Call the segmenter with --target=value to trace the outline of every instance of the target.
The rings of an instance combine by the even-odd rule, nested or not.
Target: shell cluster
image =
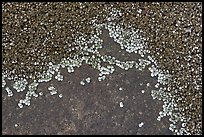
[[[39,84],[43,82],[47,82],[55,79],[59,81],[63,81],[63,76],[60,72],[60,68],[66,68],[68,73],[74,73],[75,69],[79,67],[84,63],[99,71],[98,81],[104,81],[106,76],[114,73],[116,67],[126,70],[133,69],[137,69],[141,71],[146,70],[150,71],[151,76],[157,78],[157,83],[151,93],[152,98],[160,100],[164,102],[163,109],[158,115],[157,121],[160,121],[162,117],[169,116],[170,124],[168,128],[176,134],[202,134],[202,115],[201,111],[202,95],[202,61],[202,39],[202,4],[196,2],[184,3],[180,2],[174,3],[143,3],[139,2],[135,3],[131,2],[127,3],[123,2],[117,3],[89,2],[70,2],[54,2],[56,3],[44,2],[37,3],[33,2],[26,3],[6,2],[2,4],[2,49],[3,61],[2,70],[2,86],[11,98],[13,92],[6,83],[7,80],[13,81],[13,89],[20,94],[20,92],[26,92],[25,98],[20,100],[18,104],[20,108],[31,105],[31,98],[43,95],[43,92],[38,93],[37,89]],[[104,29],[108,31],[110,37],[120,45],[120,49],[130,54],[137,54],[141,57],[137,60],[129,60],[123,61],[113,56],[101,54],[100,50],[104,48],[103,41],[101,34]],[[52,84],[48,89],[51,95],[57,94],[57,90]],[[91,82],[90,77],[84,79],[79,83],[82,85]],[[58,96],[62,99],[62,93]],[[123,102],[119,105],[123,108]],[[138,125],[143,126],[143,122]]]

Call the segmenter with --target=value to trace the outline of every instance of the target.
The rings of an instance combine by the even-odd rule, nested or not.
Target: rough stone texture
[[[151,99],[150,91],[153,87],[147,87],[146,83],[154,84],[156,82],[154,78],[151,78],[149,73],[145,71],[142,72],[132,69],[128,71],[117,69],[115,73],[107,77],[103,82],[98,82],[97,77],[97,72],[87,65],[84,65],[75,71],[75,73],[67,74],[66,70],[62,70],[65,77],[64,81],[60,82],[52,81],[46,84],[41,84],[38,91],[44,93],[44,95],[32,100],[32,105],[28,107],[24,107],[23,109],[19,109],[14,98],[18,99],[16,95],[11,98],[7,97],[3,91],[3,117],[2,130],[3,134],[41,134],[45,135],[56,134],[108,134],[135,134],[154,135],[173,134],[168,128],[169,123],[167,118],[162,119],[161,122],[156,120],[158,114],[162,107],[163,102]],[[47,88],[53,82],[59,94],[51,96],[47,89]],[[89,77],[91,78],[91,82],[83,86],[79,82],[84,78]],[[124,107],[120,109],[119,104],[120,100],[124,103]],[[138,125],[141,121],[145,123],[140,129]],[[57,97],[60,93],[64,94],[62,98]],[[119,87],[123,87],[123,91],[119,91]],[[140,93],[143,88],[145,93]],[[17,123],[19,127],[13,127]],[[139,83],[143,83],[142,87]]]
[[[73,43],[74,39],[81,35],[81,33],[86,34],[88,39],[95,31],[91,26],[90,21],[96,16],[98,16],[98,23],[102,23],[112,8],[120,9],[124,17],[114,20],[125,27],[131,24],[134,27],[142,29],[142,35],[145,36],[150,54],[158,60],[158,67],[167,71],[174,76],[168,85],[175,100],[179,103],[180,113],[190,118],[187,125],[190,130],[191,134],[202,134],[201,127],[202,109],[202,67],[201,57],[202,51],[202,4],[197,2],[155,3],[85,3],[14,3],[2,3],[2,12],[2,47],[3,63],[2,68],[3,72],[10,72],[20,77],[27,77],[32,74],[34,80],[36,74],[46,69],[46,64],[51,61],[56,63],[63,57],[78,53],[83,46],[80,47]],[[16,101],[22,94],[18,95],[14,93],[14,97],[7,98],[4,91],[2,96],[3,100],[3,120],[2,127],[3,134],[172,134],[167,131],[168,120],[161,122],[156,121],[156,117],[161,108],[162,103],[151,99],[150,90],[142,94],[139,87],[134,87],[139,81],[150,80],[150,84],[157,82],[151,78],[148,71],[140,72],[118,70],[106,80],[94,85],[94,77],[96,79],[96,72],[87,66],[77,69],[74,74],[63,74],[68,77],[71,83],[63,84],[66,80],[60,83],[53,82],[63,95],[62,100],[55,96],[34,100],[31,106],[22,110],[16,107]],[[123,56],[123,51],[119,51],[116,46],[111,47],[111,39],[103,36],[105,41],[104,48],[99,52],[102,54],[111,54],[123,60],[138,58],[138,55],[128,54],[124,53],[124,59]],[[85,74],[89,74],[93,80],[90,84],[83,86],[79,84]],[[138,125],[141,121],[138,118],[138,108],[144,115],[141,116],[145,124],[143,127],[138,129]],[[123,85],[126,92],[114,92],[118,89],[117,85]],[[121,98],[124,98],[124,107],[120,108],[116,101],[119,103]],[[40,90],[44,92],[45,88],[42,83]],[[14,128],[15,123],[19,123],[20,127]],[[110,83],[110,90],[105,84]],[[37,61],[40,65],[33,65]],[[130,101],[134,95],[135,99]],[[179,92],[174,92],[176,88]],[[136,78],[139,74],[140,78]],[[178,98],[182,98],[179,102]]]

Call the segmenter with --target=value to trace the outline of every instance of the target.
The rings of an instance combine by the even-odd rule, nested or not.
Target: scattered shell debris
[[[53,95],[57,94],[57,91],[55,87],[53,86],[49,86],[48,89],[49,90],[51,95]]]
[[[88,78],[84,79],[81,81],[80,82],[81,85],[84,85],[91,82],[91,78],[90,77],[86,77]]]

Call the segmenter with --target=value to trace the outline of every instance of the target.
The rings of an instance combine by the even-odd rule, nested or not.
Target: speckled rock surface
[[[155,3],[124,3],[104,3],[100,2],[68,3],[63,2],[47,3],[30,3],[4,2],[2,6],[2,68],[3,72],[2,89],[2,134],[118,134],[168,135],[173,134],[202,134],[201,120],[202,116],[201,110],[202,96],[202,39],[202,4],[197,2]],[[59,64],[62,58],[67,58],[72,61],[68,69],[62,63],[60,69],[50,70],[49,74],[54,73],[53,77],[49,79],[50,75],[46,75],[47,82],[42,82],[36,87],[26,86],[39,79],[51,64]],[[124,62],[133,61],[135,65],[127,64],[120,64]],[[28,80],[23,83],[17,82],[20,78]],[[152,62],[144,65],[141,59]],[[167,76],[167,83],[161,84]],[[30,98],[26,101],[22,100],[25,96]],[[54,74],[55,71],[60,71],[59,75]],[[28,106],[22,106],[25,101]],[[47,88],[54,85],[54,89]]]

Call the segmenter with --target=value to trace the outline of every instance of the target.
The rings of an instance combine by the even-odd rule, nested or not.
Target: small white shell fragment
[[[81,81],[80,83],[81,85],[85,85],[84,81]]]
[[[55,79],[59,81],[63,81],[63,74],[62,76],[59,72],[55,77]]]
[[[142,13],[142,9],[138,9],[137,11],[138,13]]]
[[[39,95],[42,96],[43,94],[43,92],[40,92]]]
[[[99,75],[98,80],[99,81],[105,80],[105,77],[106,79],[105,75],[104,75],[100,77]]]
[[[51,62],[49,62],[48,65],[51,66],[54,64]]]
[[[38,94],[34,93],[33,96],[37,98],[38,96]]]
[[[19,108],[23,108],[23,107],[22,103],[18,103]]]
[[[143,93],[145,93],[145,91],[143,90],[140,91]]]
[[[13,126],[17,127],[20,125],[16,124]]]
[[[141,123],[140,122],[138,126],[141,127],[145,124],[142,122]]]
[[[48,86],[48,90],[49,90],[51,95],[53,95],[57,94],[57,91],[54,86],[50,86],[49,88]]]
[[[157,121],[161,121],[161,117],[159,115],[157,118]]]
[[[121,87],[118,89],[121,91],[124,89]]]
[[[57,94],[57,91],[55,90],[53,90],[49,92],[51,93],[49,94],[53,95]]]
[[[124,105],[123,102],[120,102],[119,104],[121,108],[125,106]]]
[[[13,92],[8,88],[10,87],[6,87],[5,90],[6,90],[9,97],[12,96],[13,96]]]
[[[150,83],[147,83],[148,88],[150,85]]]
[[[64,96],[61,94],[59,94],[59,98],[62,98]]]
[[[2,87],[5,87],[6,83],[6,82],[2,76]]]
[[[52,90],[56,89],[52,86],[48,87],[48,90]]]
[[[158,82],[155,86],[155,88],[158,88],[159,87],[159,83]]]
[[[88,77],[85,79],[87,83],[90,83],[91,79],[92,78]]]
[[[186,127],[186,123],[182,123],[182,127]]]

